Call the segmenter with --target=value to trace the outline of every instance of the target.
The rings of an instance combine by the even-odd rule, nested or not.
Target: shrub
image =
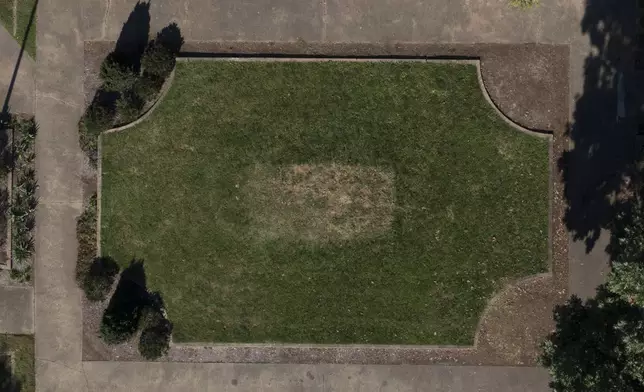
[[[142,312],[148,301],[148,295],[145,285],[145,275],[142,262],[135,262],[133,261],[128,268],[124,270],[120,277],[118,285],[103,315],[100,330],[101,337],[107,344],[116,344],[124,342],[131,338],[138,329]]]
[[[601,286],[596,297],[584,303],[578,298],[574,297],[564,305],[558,307],[555,311],[556,330],[548,338],[543,347],[542,364],[549,368],[552,380],[551,387],[558,392],[634,392],[644,390],[644,327],[641,310],[608,291]]]
[[[108,257],[98,257],[93,260],[87,273],[85,276],[82,287],[89,301],[100,301],[104,300],[111,289],[119,270],[118,264],[112,259]]]
[[[131,122],[137,119],[141,113],[143,106],[143,101],[135,94],[131,92],[127,92],[129,93],[122,94],[116,102],[116,111],[119,119],[119,123],[126,123]]]
[[[35,223],[35,213],[38,202],[36,194],[38,187],[35,174],[35,139],[37,131],[35,120],[15,117],[11,122],[14,130],[13,153],[14,180],[10,212],[12,219],[11,251],[13,263],[11,276],[16,280],[27,281],[31,279],[31,271],[32,257],[34,250],[34,240],[33,231]]]
[[[79,286],[83,287],[85,280],[94,259],[97,255],[97,235],[96,231],[97,219],[97,197],[95,193],[90,198],[82,213],[77,220],[76,232],[78,243],[78,248],[76,268],[76,280]]]
[[[148,74],[159,78],[164,79],[172,72],[176,62],[175,56],[176,54],[157,40],[152,40],[148,46],[142,58],[142,65],[144,74]]]
[[[131,66],[125,65],[117,59],[113,52],[101,63],[100,75],[103,83],[101,89],[105,91],[120,92],[130,91],[139,76]]]
[[[172,328],[172,324],[168,320],[162,319],[155,325],[144,329],[140,338],[138,348],[141,355],[148,360],[154,360],[164,355],[168,352]]]
[[[79,141],[81,148],[87,155],[94,167],[98,158],[98,138],[101,133],[111,127],[114,122],[114,110],[95,101],[87,109],[79,123]]]
[[[161,89],[163,84],[163,80],[153,75],[144,73],[142,77],[138,79],[134,86],[133,91],[139,99],[143,102],[149,102],[153,100],[157,95]]]

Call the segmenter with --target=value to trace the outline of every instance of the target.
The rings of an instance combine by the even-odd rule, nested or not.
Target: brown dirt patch
[[[360,238],[369,238],[385,234],[389,229],[393,221],[395,203],[394,198],[394,172],[384,168],[331,164],[299,164],[297,165],[278,166],[256,165],[250,170],[249,179],[244,189],[253,224],[257,231],[255,237],[270,240],[278,238],[314,241],[339,241]]]
[[[554,327],[552,311],[557,302],[557,297],[551,275],[543,274],[523,280],[507,287],[499,294],[491,300],[480,322],[477,337],[477,348],[491,358],[497,358],[503,362],[519,365],[531,365],[536,363],[540,352],[539,346],[546,336]]]

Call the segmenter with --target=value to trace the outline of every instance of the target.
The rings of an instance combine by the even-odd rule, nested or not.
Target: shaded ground
[[[35,392],[34,344],[33,336],[0,334],[0,367],[5,366],[4,369],[9,361],[9,368],[14,379],[10,384],[4,384],[3,378],[6,374],[0,369],[0,388],[4,387],[8,389],[0,389],[4,392]],[[11,358],[3,357],[2,353],[10,353]],[[8,362],[3,364],[3,360]]]

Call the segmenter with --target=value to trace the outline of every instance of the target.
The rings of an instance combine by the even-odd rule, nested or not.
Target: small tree
[[[149,102],[153,100],[157,95],[161,89],[164,81],[161,79],[153,75],[144,73],[142,77],[135,84],[133,89],[133,93],[143,102]]]
[[[159,78],[164,79],[171,73],[174,68],[176,62],[175,55],[172,51],[157,40],[152,40],[148,46],[142,58],[142,65],[144,74],[152,75]]]
[[[634,392],[644,390],[644,326],[641,310],[602,287],[598,291],[597,297],[584,303],[578,298],[574,297],[564,305],[557,308],[555,312],[556,330],[549,337],[543,346],[542,362],[550,371],[552,379],[551,386],[554,391],[561,392]]]
[[[123,94],[122,94],[116,102],[116,111],[119,119],[121,123],[125,123],[133,121],[139,117],[143,108],[143,102],[137,95],[132,92],[128,92]]]
[[[115,292],[111,299],[109,304],[104,313],[100,328],[100,334],[103,340],[109,344],[117,344],[127,341],[138,329],[142,311],[148,302],[148,295],[145,284],[145,275],[142,262],[132,262],[128,268],[124,270],[121,276]]]
[[[118,264],[112,259],[108,257],[99,257],[94,259],[86,275],[82,286],[87,298],[91,301],[100,301],[104,300],[111,289],[119,270]]]
[[[147,359],[150,360],[158,359],[167,353],[169,349],[170,340],[172,329],[172,325],[167,319],[162,319],[157,324],[143,330],[139,342],[139,351],[142,356]]]
[[[125,65],[117,59],[115,55],[112,53],[101,63],[100,75],[103,82],[102,90],[109,92],[125,92],[131,90],[134,84],[139,76],[132,67]]]

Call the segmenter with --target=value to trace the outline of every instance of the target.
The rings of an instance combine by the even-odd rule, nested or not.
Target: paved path
[[[33,292],[33,288],[29,286],[0,286],[0,333],[17,334],[32,334],[34,329],[34,308],[33,304],[34,300]]]
[[[402,391],[443,392],[544,392],[549,390],[544,383],[545,371],[540,369],[492,367],[384,366],[305,365],[221,364],[147,364],[143,363],[123,364],[108,362],[86,362],[84,368],[90,390],[118,392],[199,391],[210,392],[236,391],[289,392],[294,391],[328,392],[335,391],[341,392]]]
[[[130,0],[86,0],[79,5],[68,0],[40,0],[38,19],[37,82],[36,119],[40,125],[37,147],[37,168],[41,191],[41,204],[38,211],[35,278],[36,296],[36,355],[38,391],[206,391],[375,390],[515,392],[516,391],[547,391],[547,374],[542,369],[497,367],[487,368],[424,366],[257,365],[81,362],[80,294],[72,278],[76,254],[75,219],[81,208],[81,153],[78,146],[76,130],[82,99],[81,77],[83,73],[82,40],[116,39],[135,3]],[[177,20],[187,40],[243,40],[373,42],[530,42],[571,43],[571,98],[583,90],[583,60],[589,51],[588,39],[580,34],[579,23],[584,11],[581,0],[543,0],[537,10],[523,11],[509,8],[504,0],[430,0],[422,2],[404,0],[350,1],[346,0],[241,2],[234,0],[216,0],[212,2],[157,0],[151,4],[151,32],[155,31],[172,20]],[[572,269],[571,281],[576,282],[579,271]]]
[[[74,281],[74,268],[76,253],[75,218],[80,214],[82,201],[80,175],[82,153],[78,145],[77,124],[81,114],[83,61],[80,10],[76,2],[61,0],[40,0],[38,9],[36,87],[37,91],[35,116],[39,129],[36,145],[36,165],[40,202],[36,216],[35,301],[35,332],[36,386],[38,391],[84,391],[86,383],[81,371],[81,308],[80,293]]]

